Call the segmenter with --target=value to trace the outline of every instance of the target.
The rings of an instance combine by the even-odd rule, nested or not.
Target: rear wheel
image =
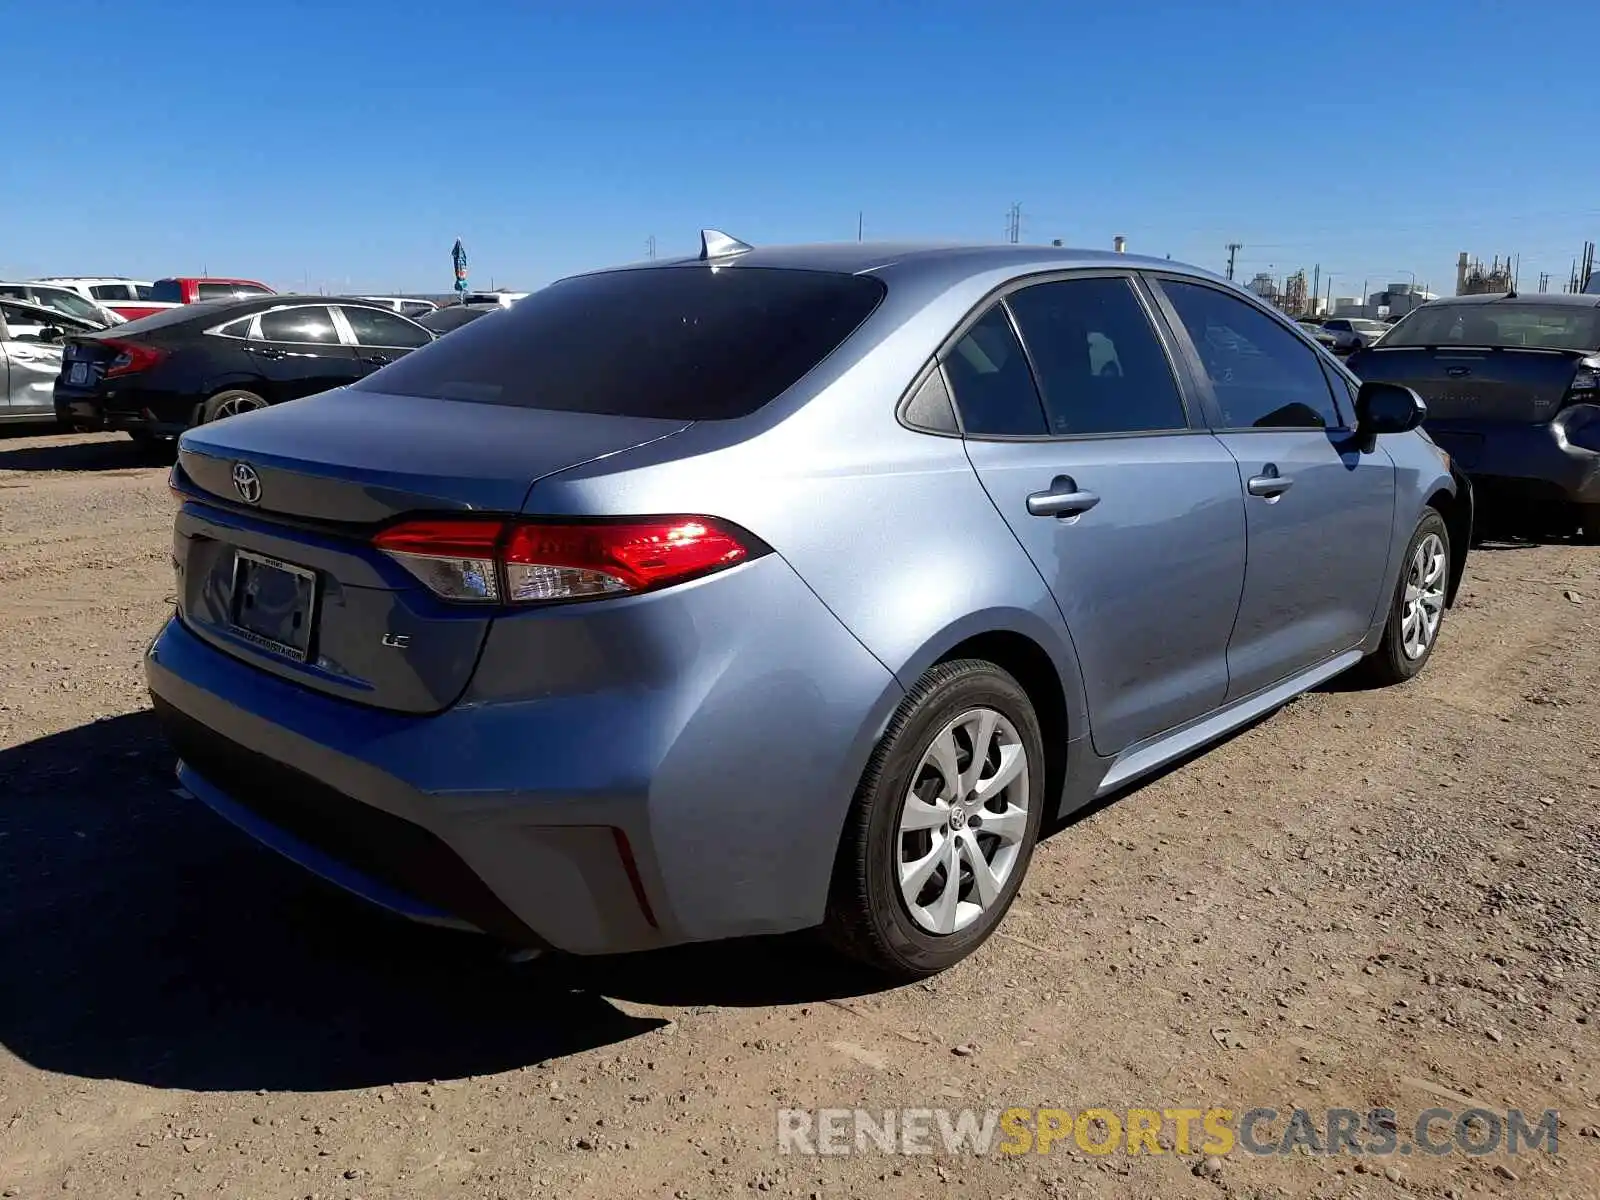
[[[202,408],[202,423],[208,423],[266,407],[268,402],[256,393],[240,389],[230,389],[211,397]]]
[[[1420,673],[1432,653],[1443,619],[1449,587],[1450,558],[1448,529],[1440,513],[1429,508],[1408,544],[1380,646],[1357,668],[1367,681],[1380,686],[1405,682]]]
[[[858,787],[839,849],[824,934],[838,949],[888,975],[906,980],[933,974],[960,961],[986,940],[1012,903],[1030,861],[1045,802],[1043,749],[1038,719],[1025,692],[1010,675],[984,660],[960,660],[931,668],[901,704],[874,753]]]

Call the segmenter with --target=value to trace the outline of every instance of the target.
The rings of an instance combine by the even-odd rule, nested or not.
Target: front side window
[[[1051,433],[1062,436],[1185,430],[1188,422],[1170,365],[1128,278],[1102,278],[1051,282],[1028,287],[1007,298],[1033,362]]]
[[[340,339],[327,307],[318,305],[275,310],[260,315],[260,328],[262,340],[303,343],[338,343]]]
[[[959,340],[945,358],[944,369],[961,418],[963,431],[970,436],[1042,436],[1048,431],[1038,392],[1025,355],[1002,304],[994,306]]]
[[[1220,429],[1275,428],[1340,428],[1342,424],[1316,352],[1264,313],[1217,288],[1182,281],[1162,280],[1161,285],[1197,350],[1219,407]]]
[[[353,306],[341,306],[341,311],[350,324],[357,344],[364,347],[399,348],[413,348],[427,344],[433,340],[426,330],[388,310]]]

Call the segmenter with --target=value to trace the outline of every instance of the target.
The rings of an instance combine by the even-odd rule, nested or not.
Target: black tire
[[[1578,528],[1576,536],[1579,543],[1587,545],[1600,545],[1600,503],[1577,504],[1577,516]]]
[[[1407,544],[1380,645],[1357,666],[1356,671],[1362,680],[1373,686],[1388,686],[1406,682],[1421,672],[1436,647],[1446,610],[1441,609],[1439,627],[1418,657],[1407,657],[1404,646],[1405,596],[1413,559],[1424,540],[1432,534],[1440,538],[1444,551],[1444,593],[1448,595],[1451,564],[1449,531],[1443,518],[1436,510],[1428,509]]]
[[[1043,744],[1037,716],[1027,694],[1011,676],[986,660],[959,660],[938,665],[925,674],[899,706],[862,776],[847,819],[836,861],[823,937],[838,950],[887,976],[902,980],[921,978],[953,966],[986,940],[1010,907],[1028,867],[1046,803]],[[1010,872],[991,903],[965,928],[942,935],[919,927],[901,893],[898,875],[901,848],[900,815],[917,770],[934,739],[953,721],[974,708],[990,708],[1009,721],[1026,756],[1027,801],[1026,822]]]
[[[210,423],[223,418],[224,408],[243,407],[258,409],[267,407],[267,401],[258,394],[242,389],[228,389],[213,396],[204,403],[201,412],[201,423]],[[229,411],[226,415],[236,415]]]

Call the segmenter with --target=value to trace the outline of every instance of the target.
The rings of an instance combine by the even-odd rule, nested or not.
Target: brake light
[[[106,367],[104,377],[108,378],[137,373],[153,367],[167,357],[167,352],[144,344],[107,339],[102,339],[100,345],[115,352],[116,356]]]
[[[441,598],[461,602],[527,604],[634,594],[680,583],[743,562],[766,551],[754,538],[712,517],[676,516],[601,522],[570,522],[486,519],[424,519],[405,522],[380,532],[372,542]]]

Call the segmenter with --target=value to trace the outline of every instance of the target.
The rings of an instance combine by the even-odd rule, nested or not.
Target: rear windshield
[[[428,312],[417,318],[418,322],[428,329],[440,332],[453,330],[489,313],[502,311],[498,308],[451,306]]]
[[[752,267],[714,269],[692,266],[617,271],[568,279],[533,293],[491,321],[478,321],[366,378],[357,389],[540,409],[686,420],[729,419],[752,413],[787,389],[838,347],[878,304],[886,289],[870,276]]]
[[[1382,339],[1382,347],[1454,345],[1591,351],[1600,348],[1600,308],[1585,306],[1522,304],[1498,301],[1490,304],[1430,304],[1409,315]]]
[[[113,327],[113,332],[118,336],[175,326],[189,322],[221,320],[225,313],[237,302],[227,301],[209,301],[163,310]]]
[[[174,279],[166,279],[155,282],[148,290],[148,295],[142,297],[156,302],[167,303],[183,303],[183,297],[180,283]]]

